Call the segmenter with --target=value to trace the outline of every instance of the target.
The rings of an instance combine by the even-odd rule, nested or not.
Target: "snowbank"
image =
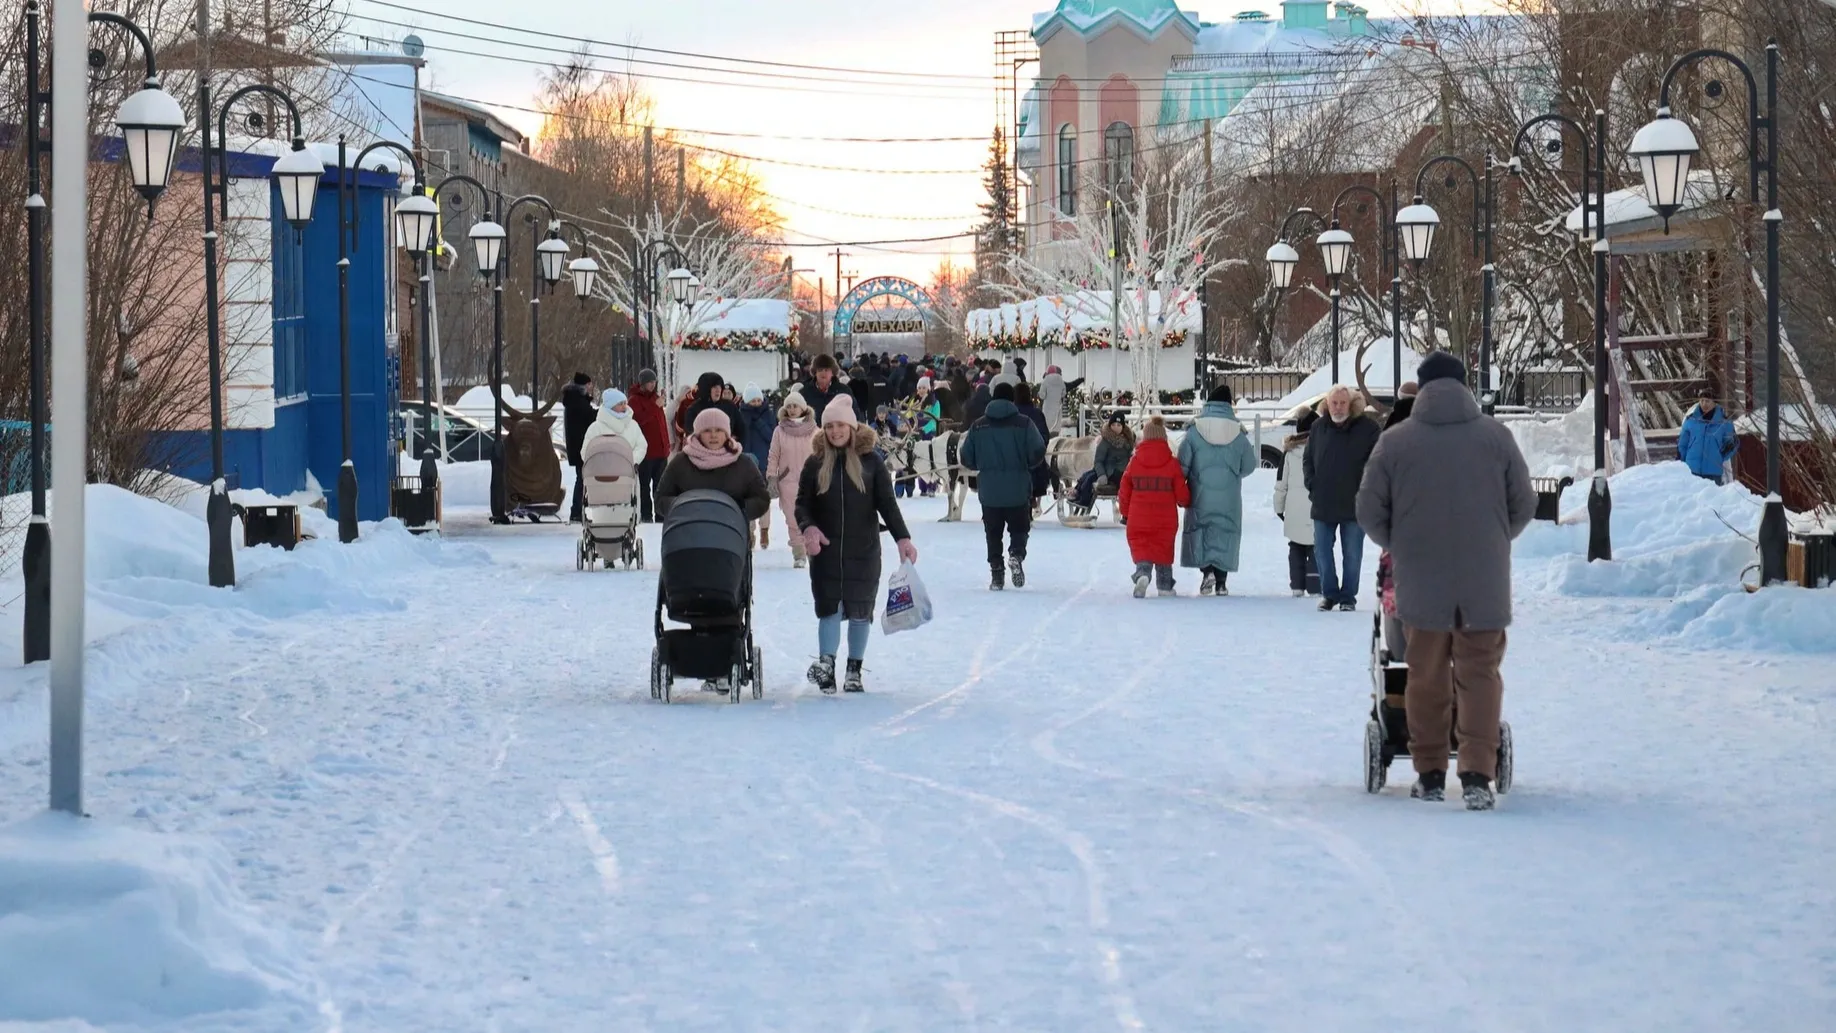
[[[1575,410],[1552,422],[1513,419],[1506,422],[1526,460],[1532,476],[1571,476],[1579,483],[1592,476],[1595,432],[1593,397],[1591,393]]]
[[[306,1029],[315,1024],[299,960],[240,897],[231,880],[232,860],[222,848],[204,840],[137,832],[58,814],[44,814],[0,830],[0,1022],[77,1022],[100,1025],[183,1024],[184,1029],[233,1028],[259,1008],[264,1022],[286,1017],[289,1028]]]
[[[1398,382],[1390,337],[1377,338],[1365,351],[1362,366],[1365,386],[1375,395],[1382,397],[1393,396]],[[1323,395],[1334,385],[1331,363],[1327,363],[1310,375],[1276,405],[1276,409],[1287,410]],[[1339,381],[1349,385],[1358,384],[1359,357],[1356,348],[1341,353],[1339,361]],[[1415,380],[1415,370],[1424,356],[1405,345],[1401,357],[1404,374],[1400,382]]]

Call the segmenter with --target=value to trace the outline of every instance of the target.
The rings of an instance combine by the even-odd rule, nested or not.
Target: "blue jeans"
[[[1315,556],[1323,600],[1338,603],[1356,602],[1365,535],[1360,526],[1354,522],[1337,524],[1314,520]],[[1334,553],[1335,534],[1342,547],[1344,562],[1344,581],[1340,581]]]
[[[844,621],[844,608],[838,608],[834,614],[819,619],[819,648],[821,655],[833,657],[837,654],[841,641],[844,622],[847,626],[848,654],[850,659],[864,659],[873,625],[871,621]]]

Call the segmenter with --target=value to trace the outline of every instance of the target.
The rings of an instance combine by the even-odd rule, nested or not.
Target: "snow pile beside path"
[[[1532,476],[1572,477],[1579,483],[1591,477],[1593,471],[1594,429],[1594,407],[1591,393],[1577,409],[1552,422],[1529,420],[1511,420],[1506,422],[1525,458]]]
[[[219,845],[197,839],[141,833],[58,814],[44,814],[0,830],[0,1023],[83,1023],[112,1026],[181,1024],[185,1030],[247,1028],[257,1010],[265,1028],[308,1029],[316,1023],[300,962],[241,899],[231,880],[231,859]]]
[[[1755,559],[1754,538],[1761,514],[1760,500],[1738,484],[1719,486],[1691,475],[1681,462],[1638,466],[1611,479],[1613,563],[1588,563],[1585,558],[1589,528],[1585,520],[1587,485],[1579,485],[1564,496],[1564,519],[1579,518],[1575,524],[1534,523],[1518,542],[1514,555],[1521,560],[1551,559],[1545,588],[1563,594],[1583,596],[1637,596],[1674,598],[1706,585],[1737,589],[1742,571]]]
[[[1638,637],[1674,638],[1681,644],[1713,649],[1743,649],[1769,653],[1836,653],[1836,590],[1780,586],[1752,593],[1739,589],[1705,585],[1654,614],[1634,623],[1633,628]]]

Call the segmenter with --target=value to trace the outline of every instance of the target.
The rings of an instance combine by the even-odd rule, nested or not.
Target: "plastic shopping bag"
[[[912,563],[902,563],[899,569],[889,578],[882,622],[883,632],[888,635],[921,627],[933,619],[933,606],[920,577]]]

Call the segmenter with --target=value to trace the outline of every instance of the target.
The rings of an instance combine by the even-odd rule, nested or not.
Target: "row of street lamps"
[[[1709,58],[1729,63],[1745,77],[1748,100],[1749,201],[1759,202],[1761,172],[1765,174],[1767,345],[1767,497],[1760,532],[1761,582],[1770,584],[1785,580],[1787,527],[1780,491],[1779,384],[1780,340],[1779,235],[1783,217],[1777,199],[1777,43],[1768,41],[1763,113],[1760,87],[1750,66],[1729,51],[1702,48],[1677,59],[1663,75],[1657,118],[1635,133],[1629,152],[1639,163],[1647,201],[1669,231],[1671,218],[1687,204],[1691,164],[1702,150],[1693,129],[1671,115],[1670,98],[1675,79],[1686,68]],[[1386,270],[1390,275],[1394,380],[1401,383],[1401,282],[1397,251],[1418,271],[1429,257],[1442,219],[1424,199],[1428,174],[1438,166],[1449,165],[1467,173],[1475,193],[1472,227],[1475,248],[1482,260],[1483,294],[1478,386],[1486,413],[1494,411],[1492,388],[1495,206],[1493,172],[1499,165],[1488,150],[1480,170],[1454,154],[1432,157],[1417,171],[1414,203],[1398,209],[1368,187],[1353,186],[1334,201],[1328,222],[1310,208],[1298,208],[1283,221],[1277,240],[1265,254],[1278,305],[1301,258],[1290,239],[1297,223],[1310,221],[1322,227],[1316,239],[1331,286],[1333,379],[1339,382],[1339,282],[1348,269],[1355,239],[1339,226],[1338,211],[1352,192],[1361,191],[1376,201],[1380,228],[1387,235]],[[1582,240],[1591,240],[1594,270],[1595,473],[1589,499],[1591,560],[1611,560],[1611,502],[1606,473],[1608,355],[1605,313],[1610,246],[1605,224],[1607,114],[1596,110],[1592,134],[1575,119],[1561,114],[1538,115],[1518,128],[1506,168],[1515,177],[1523,168],[1517,154],[1536,127],[1549,124],[1574,133],[1582,143]],[[1721,83],[1710,82],[1710,95],[1719,95]]]

